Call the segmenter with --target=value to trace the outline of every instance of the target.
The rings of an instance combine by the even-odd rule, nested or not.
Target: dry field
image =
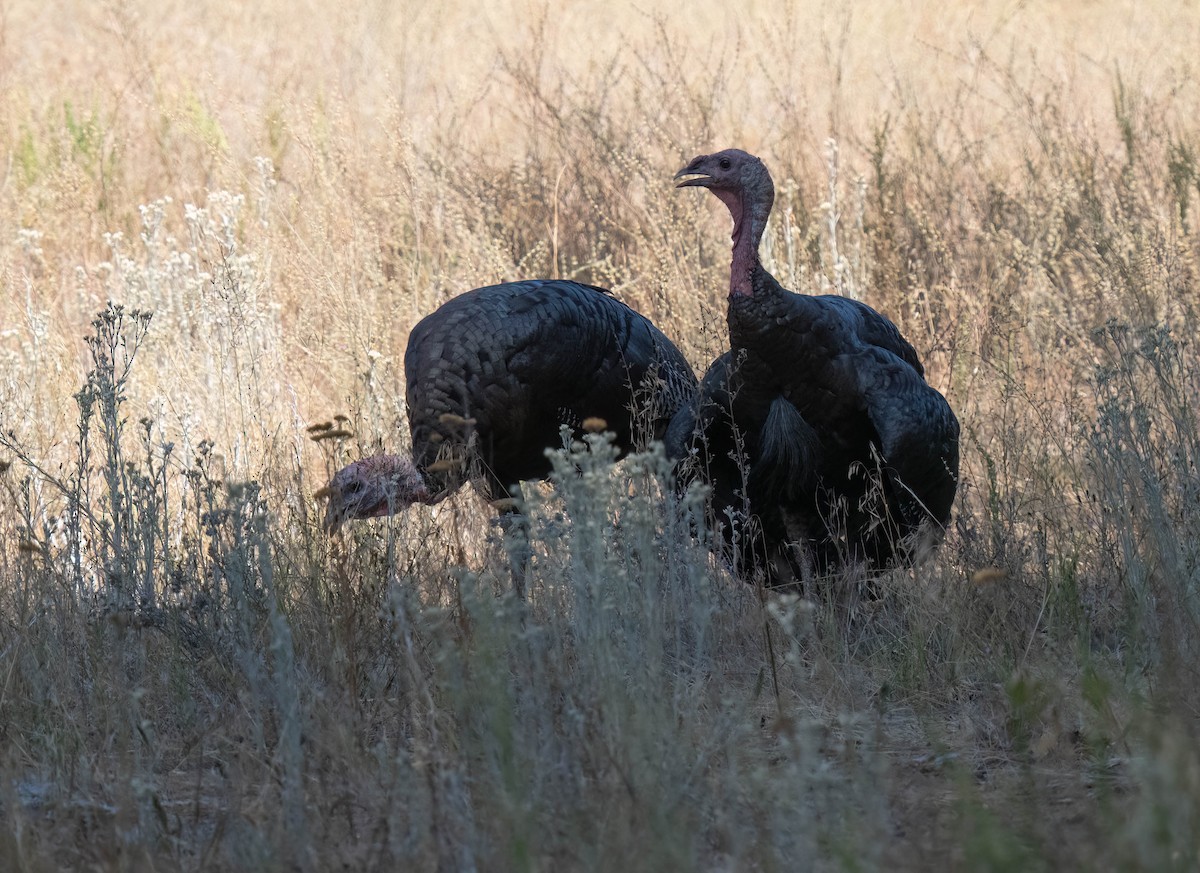
[[[1194,337],[1200,305],[1200,7],[1195,3],[660,2],[367,3],[0,0],[0,870],[1197,870],[1200,856],[1200,372]],[[963,422],[963,477],[952,532],[931,562],[885,578],[880,598],[860,601],[852,578],[811,600],[767,595],[734,581],[689,533],[699,496],[669,501],[664,461],[652,451],[613,468],[603,440],[558,459],[587,473],[529,493],[535,554],[527,606],[511,597],[504,540],[472,494],[326,539],[312,494],[344,460],[405,445],[402,352],[414,321],[461,290],[520,277],[570,277],[606,286],[656,321],[700,370],[724,346],[729,217],[715,198],[672,189],[671,174],[693,155],[734,145],[763,156],[778,184],[763,260],[788,288],[857,295],[899,323]],[[306,428],[339,415],[353,436],[314,442]]]

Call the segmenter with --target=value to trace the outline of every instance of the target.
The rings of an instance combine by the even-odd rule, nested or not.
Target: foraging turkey
[[[774,199],[773,182],[761,159],[735,149],[695,158],[674,177],[687,177],[677,187],[707,187],[729,208],[733,221],[733,246],[728,311],[731,350],[716,360],[702,380],[699,403],[682,408],[668,430],[668,453],[676,457],[690,453],[712,485],[714,510],[730,538],[729,511],[741,510],[756,520],[741,536],[741,568],[765,564],[769,584],[788,583],[787,573],[804,578],[859,561],[878,567],[912,560],[922,542],[938,540],[948,521],[958,482],[959,424],[945,398],[926,382],[919,356],[891,321],[862,302],[838,296],[797,294],[784,289],[759,261],[758,248]]]
[[[545,478],[552,468],[544,450],[561,445],[560,426],[566,424],[579,432],[587,418],[602,420],[623,451],[662,437],[675,412],[695,394],[695,374],[675,345],[647,319],[599,288],[567,281],[540,280],[500,284],[469,291],[448,301],[412,328],[405,356],[406,396],[413,456],[381,455],[356,462],[339,471],[318,495],[329,497],[324,526],[334,532],[347,520],[389,515],[415,503],[436,504],[469,480],[489,500],[507,499],[518,481]]]

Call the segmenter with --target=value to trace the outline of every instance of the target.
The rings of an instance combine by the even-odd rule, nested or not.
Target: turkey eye
[[[346,488],[347,492],[352,493],[356,493],[360,491],[362,487],[361,483],[357,481],[353,481]]]
[[[727,158],[722,158],[719,162],[720,168],[726,170],[730,168],[731,164],[730,160]]]

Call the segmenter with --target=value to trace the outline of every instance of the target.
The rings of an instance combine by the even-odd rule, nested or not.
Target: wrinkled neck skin
[[[383,454],[359,461],[361,474],[376,484],[384,500],[370,512],[373,517],[380,517],[396,513],[416,503],[432,504],[437,502],[439,496],[432,494],[424,478],[409,458],[399,455]]]
[[[772,197],[769,191],[757,196],[747,188],[739,192],[720,190],[713,191],[729,209],[733,222],[732,240],[733,244],[729,297],[734,298],[754,296],[753,276],[756,269],[761,269],[758,251],[761,238],[770,212]]]

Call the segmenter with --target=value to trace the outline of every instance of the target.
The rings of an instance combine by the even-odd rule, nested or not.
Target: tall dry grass
[[[7,3],[0,18],[0,494],[0,863],[7,869],[392,869],[401,864],[427,869],[1193,869],[1199,860],[1197,401],[1200,373],[1194,354],[1200,209],[1199,15],[1187,4],[751,4],[576,4],[564,10],[518,1],[501,6],[121,3]],[[700,370],[723,345],[728,219],[711,199],[672,190],[670,175],[692,154],[737,144],[765,157],[779,191],[763,253],[787,287],[860,296],[900,324],[964,423],[963,478],[953,531],[932,563],[888,576],[880,599],[856,602],[853,587],[819,602],[758,595],[734,582],[690,534],[699,495],[671,502],[657,454],[630,459],[612,475],[603,441],[565,450],[590,472],[529,493],[534,557],[527,605],[508,595],[506,544],[470,495],[326,541],[310,494],[341,461],[404,442],[402,352],[410,325],[452,294],[503,279],[554,275],[603,284],[658,322]],[[344,413],[355,437],[314,443],[305,427]]]

